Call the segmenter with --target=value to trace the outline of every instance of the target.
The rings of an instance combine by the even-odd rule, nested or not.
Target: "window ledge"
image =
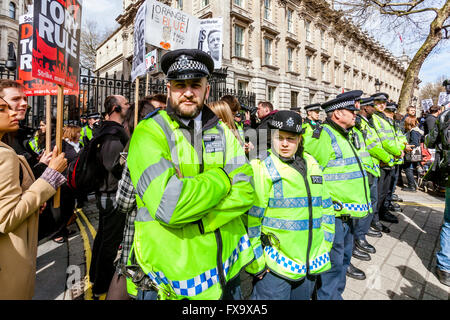
[[[245,57],[235,56],[230,57],[233,59],[243,60],[242,61],[250,63],[254,60],[250,59],[249,59]]]
[[[271,65],[263,64],[262,67],[266,67],[273,70],[279,70],[279,67],[278,67]]]

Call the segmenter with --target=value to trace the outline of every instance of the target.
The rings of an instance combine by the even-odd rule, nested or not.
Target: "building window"
[[[235,56],[239,57],[243,57],[244,49],[244,29],[241,27],[236,25],[235,28]]]
[[[306,74],[309,78],[311,75],[311,56],[307,55],[306,58]]]
[[[180,10],[183,10],[183,0],[176,0],[176,8]]]
[[[264,38],[264,64],[267,65],[272,65],[272,40],[267,38]]]
[[[337,66],[334,70],[334,85],[337,85],[338,84],[338,80],[336,79],[338,79],[338,75],[339,69]]]
[[[293,23],[293,10],[289,9],[287,11],[287,28],[289,32],[294,32]]]
[[[244,93],[248,91],[248,82],[244,81],[238,80],[238,86],[237,84],[238,89],[238,93],[239,95],[243,95]]]
[[[306,40],[311,42],[311,22],[307,21],[305,21],[305,26],[306,36]]]
[[[264,18],[268,20],[271,20],[271,0],[264,0]]]
[[[321,47],[322,49],[326,49],[325,33],[322,29],[320,32],[321,42]]]
[[[203,0],[201,1],[202,7],[202,8],[208,5],[209,5],[209,0]]]
[[[238,6],[243,7],[243,1],[241,0],[234,0],[234,4]]]
[[[273,104],[274,104],[275,93],[276,87],[268,86],[267,95],[267,100]]]
[[[312,104],[315,99],[315,93],[313,92],[309,94],[309,103],[307,104]]]
[[[9,4],[9,16],[10,18],[15,20],[16,18],[16,7],[15,3],[11,2]]]
[[[288,58],[288,70],[289,72],[293,72],[294,71],[293,58],[293,48],[289,47],[287,48]]]
[[[8,60],[15,60],[16,58],[15,52],[14,43],[10,42],[8,44]]]
[[[322,81],[326,81],[326,66],[325,62],[322,61],[321,64],[321,69]]]
[[[291,91],[291,108],[297,108],[298,106],[298,92],[294,91]]]

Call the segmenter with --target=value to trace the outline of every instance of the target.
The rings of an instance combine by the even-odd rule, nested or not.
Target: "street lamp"
[[[380,92],[381,84],[381,83],[377,77],[375,80],[375,86],[376,92]]]

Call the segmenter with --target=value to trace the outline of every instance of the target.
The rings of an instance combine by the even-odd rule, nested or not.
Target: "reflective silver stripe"
[[[223,149],[224,147],[223,154],[223,164],[227,163],[226,162],[226,153],[227,149],[226,140],[224,129],[221,124],[219,124],[216,126],[222,139]]]
[[[170,221],[174,212],[180,196],[182,191],[183,183],[182,181],[178,179],[176,175],[173,175],[170,179],[165,189],[156,213],[156,218],[161,221],[165,223],[169,224]]]
[[[156,121],[163,131],[166,137],[166,141],[168,142],[172,160],[174,164],[178,166],[179,164],[178,156],[175,144],[175,139],[173,130],[171,129],[163,118],[160,114],[156,114],[152,119]]]
[[[151,216],[147,208],[145,207],[141,207],[143,208],[139,208],[137,214],[135,222],[136,221],[141,222],[145,222],[154,221],[154,220]]]
[[[228,174],[239,168],[243,165],[247,163],[248,163],[247,158],[243,155],[239,156],[238,156],[229,160],[224,169]]]
[[[362,152],[360,155],[361,159],[363,157],[370,157],[371,155],[367,152]]]
[[[234,185],[235,184],[239,182],[246,182],[252,184],[253,187],[253,177],[251,176],[249,176],[243,173],[237,173],[233,178],[232,184]]]
[[[168,169],[173,167],[173,164],[168,160],[162,157],[159,162],[155,164],[150,165],[143,173],[140,177],[137,186],[136,190],[140,197],[142,199],[151,182],[162,174]]]
[[[377,142],[375,142],[371,143],[371,144],[367,146],[367,150],[368,148],[369,150],[373,148],[377,145]]]

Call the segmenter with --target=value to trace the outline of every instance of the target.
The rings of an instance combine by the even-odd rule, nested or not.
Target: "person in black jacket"
[[[125,221],[125,216],[117,213],[115,209],[115,197],[122,172],[122,167],[120,164],[120,154],[124,149],[128,142],[129,138],[123,126],[125,120],[130,107],[128,100],[124,97],[119,95],[114,95],[105,98],[105,109],[108,116],[108,120],[103,122],[95,133],[94,138],[104,136],[97,156],[97,160],[102,170],[102,182],[96,193],[97,207],[99,211],[99,224],[97,234],[94,241],[92,253],[92,263],[89,272],[90,280],[93,284],[92,290],[95,297],[99,297],[107,292],[115,270],[113,263],[117,253],[122,237]]]
[[[426,135],[432,131],[435,124],[438,116],[439,116],[439,111],[440,111],[439,107],[435,106],[432,106],[429,111],[429,113],[426,118],[425,120],[424,129],[424,135]]]
[[[408,116],[404,122],[404,129],[408,143],[409,148],[406,149],[409,150],[419,146],[423,135],[423,131],[418,128],[418,122],[416,117]],[[402,168],[405,172],[407,178],[408,186],[401,189],[403,191],[416,192],[417,187],[414,178],[414,171],[417,166],[417,162],[406,161],[407,157],[406,156]]]

